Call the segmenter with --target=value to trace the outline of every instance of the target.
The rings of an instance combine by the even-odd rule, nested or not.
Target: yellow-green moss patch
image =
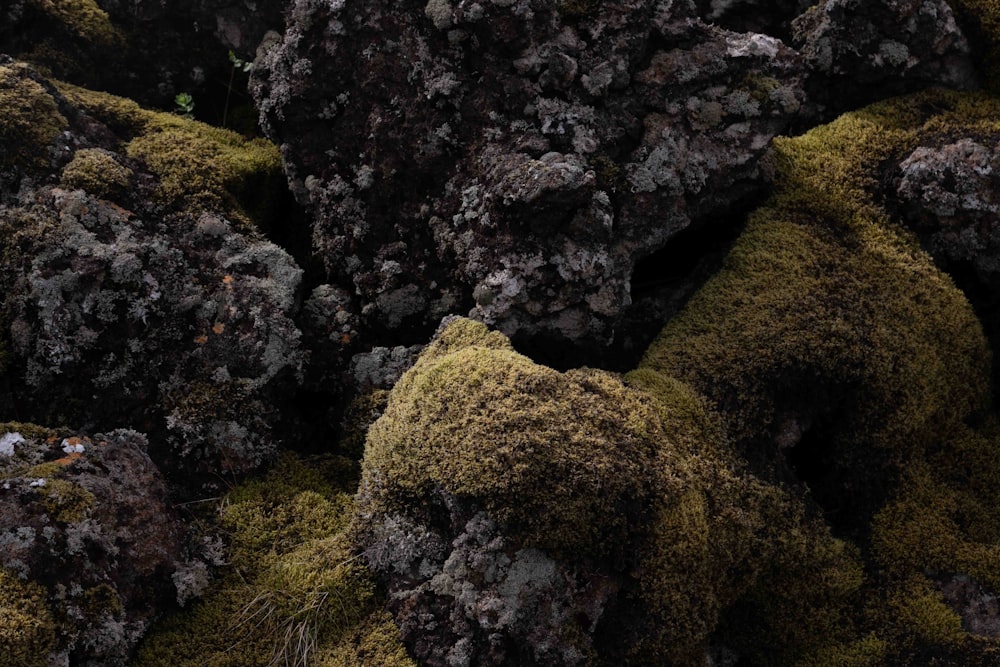
[[[0,569],[0,650],[4,663],[13,667],[43,667],[49,664],[48,655],[55,647],[56,625],[45,603],[44,590],[36,584],[22,581],[7,570]]]
[[[95,0],[29,0],[29,4],[33,5],[43,12],[49,19],[63,24],[70,32],[99,47],[111,47],[122,44],[122,36],[112,24],[107,13],[99,7]]]
[[[75,153],[73,158],[63,171],[61,178],[61,186],[71,189],[82,189],[95,196],[107,199],[115,199],[125,194],[130,187],[133,174],[132,170],[122,165],[107,151],[99,149],[80,149]]]
[[[0,117],[3,121],[0,125],[0,169],[42,167],[50,162],[49,147],[60,132],[68,126],[67,121],[59,112],[55,101],[43,86],[29,76],[30,68],[22,64],[0,65]]]
[[[383,416],[369,431],[364,467],[393,485],[395,498],[421,498],[438,484],[452,494],[480,499],[488,510],[528,544],[558,550],[602,550],[621,543],[636,526],[623,509],[641,500],[652,473],[650,466],[662,434],[654,405],[611,374],[583,369],[560,373],[514,352],[504,337],[489,332],[483,325],[466,320],[451,324],[398,382]]]
[[[667,326],[649,350],[641,366],[688,381],[713,400],[726,417],[732,433],[744,439],[776,430],[780,407],[795,409],[821,402],[826,395],[846,397],[859,421],[848,426],[880,446],[910,449],[948,432],[962,418],[986,405],[990,353],[978,322],[963,294],[942,274],[909,234],[893,224],[872,197],[884,161],[912,149],[920,133],[934,132],[944,119],[929,117],[937,110],[955,109],[951,115],[961,118],[959,107],[970,100],[944,92],[879,105],[845,116],[800,138],[777,141],[778,191],[770,204],[756,211],[720,271]],[[995,110],[995,103],[979,98],[979,102]],[[786,391],[789,381],[802,385]]]
[[[286,187],[277,147],[263,139],[246,139],[233,132],[168,113],[144,110],[133,102],[104,93],[91,91],[63,83],[59,88],[70,100],[106,124],[125,139],[123,150],[128,156],[142,160],[160,181],[155,195],[162,204],[173,209],[188,211],[215,210],[228,216],[248,229],[251,223],[264,224],[275,211],[277,193]]]
[[[344,530],[351,512],[351,497],[328,473],[343,466],[320,459],[305,461],[286,455],[266,477],[248,482],[233,490],[222,504],[222,525],[230,537],[230,568],[206,597],[188,610],[163,622],[142,644],[136,666],[244,667],[273,664],[336,664],[352,655],[405,655],[397,635],[387,632],[372,577],[352,551],[353,545]]]

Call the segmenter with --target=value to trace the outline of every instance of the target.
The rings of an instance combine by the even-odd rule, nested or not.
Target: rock
[[[60,434],[35,427],[8,423],[0,426],[7,449],[0,448],[0,586],[5,629],[19,638],[4,641],[5,648],[32,645],[30,656],[26,650],[13,664],[38,664],[123,665],[159,610],[173,602],[171,574],[179,569],[184,558],[185,529],[167,502],[167,486],[147,453],[147,439],[137,432],[122,430],[92,437]],[[19,620],[11,611],[15,607],[26,616]]]
[[[967,41],[957,24],[949,4],[943,0],[896,0],[880,3],[867,3],[856,0],[826,0],[813,6],[793,22],[793,42],[809,62],[811,78],[806,88],[813,98],[829,105],[834,112],[855,108],[880,99],[934,85],[968,89],[974,86],[976,81]]]
[[[285,168],[297,197],[313,217],[313,237],[331,283],[353,287],[370,343],[376,345],[421,342],[445,313],[465,313],[514,337],[518,346],[595,355],[628,336],[621,327],[636,324],[631,281],[638,262],[664,248],[683,231],[702,228],[724,235],[729,213],[765,192],[772,168],[764,158],[773,137],[867,100],[870,90],[911,90],[929,83],[962,86],[973,80],[966,44],[945,3],[931,0],[892,3],[884,8],[846,2],[828,2],[797,20],[798,52],[776,37],[756,32],[734,32],[702,22],[699,16],[749,15],[748,3],[632,2],[604,3],[428,3],[421,13],[381,4],[300,2],[293,3],[284,36],[259,54],[251,82],[264,129],[282,146]],[[797,4],[760,12],[786,23]],[[855,62],[849,58],[847,39],[866,36]]]
[[[11,371],[24,382],[13,399],[22,413],[41,423],[81,423],[101,430],[128,425],[150,434],[157,463],[211,474],[244,472],[274,456],[281,399],[302,379],[304,360],[293,316],[302,272],[285,252],[262,238],[253,220],[268,220],[268,183],[278,168],[274,147],[170,115],[148,112],[127,101],[67,86],[60,92],[23,65],[0,65],[0,76],[13,83],[3,91],[32,100],[27,108],[47,109],[53,128],[22,135],[11,154],[13,164],[0,195],[0,279],[4,288]]]

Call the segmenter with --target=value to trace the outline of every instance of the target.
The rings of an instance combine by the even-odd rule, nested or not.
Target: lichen
[[[12,667],[43,667],[48,664],[49,653],[55,648],[56,624],[45,602],[45,591],[37,584],[23,581],[6,569],[0,569],[0,651],[3,655],[4,662]]]

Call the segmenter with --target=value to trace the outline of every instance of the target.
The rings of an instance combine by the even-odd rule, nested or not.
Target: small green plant
[[[195,103],[193,98],[188,92],[181,92],[176,95],[174,99],[176,107],[175,112],[187,119],[194,119],[193,111],[195,107]]]
[[[244,73],[249,73],[253,67],[253,63],[243,60],[236,56],[232,50],[229,49],[228,56],[232,66],[230,78],[228,85],[227,94],[224,111],[222,127],[227,128],[228,114],[233,87],[234,78],[237,71]]]

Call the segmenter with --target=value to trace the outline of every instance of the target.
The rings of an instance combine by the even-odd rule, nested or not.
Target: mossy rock
[[[126,195],[132,184],[135,175],[131,169],[121,164],[110,151],[99,149],[79,149],[63,170],[60,183],[62,187],[72,189],[81,189],[101,198],[112,200],[119,200]]]
[[[0,118],[4,119],[0,126],[0,172],[11,170],[39,169],[49,164],[52,158],[48,149],[60,132],[68,127],[67,120],[60,114],[56,101],[51,94],[33,75],[30,67],[21,63],[0,64]]]
[[[52,616],[45,603],[45,592],[39,585],[21,580],[15,575],[5,569],[0,569],[0,652],[3,656],[4,663],[13,667],[43,667],[48,664],[49,653],[55,649],[56,626]]]
[[[768,205],[756,211],[719,272],[667,326],[648,351],[641,366],[685,380],[704,393],[722,413],[732,434],[745,441],[777,436],[784,415],[805,415],[811,420],[834,419],[830,429],[861,447],[887,448],[901,457],[920,450],[987,405],[991,354],[971,306],[949,278],[935,268],[914,237],[893,223],[874,198],[883,163],[912,149],[921,133],[930,131],[944,121],[933,112],[951,107],[958,118],[981,98],[934,92],[869,107],[798,138],[776,141],[777,193]]]
[[[244,232],[269,224],[277,209],[277,203],[286,186],[277,146],[261,138],[247,139],[231,131],[211,126],[173,114],[146,110],[129,100],[63,83],[58,88],[70,101],[105,124],[122,139],[121,150],[129,157],[141,161],[158,178],[158,185],[152,195],[160,204],[179,211],[198,212],[212,210],[223,214],[242,226]],[[112,169],[101,183],[92,184],[99,196],[105,190],[119,187],[124,175],[120,169]],[[90,184],[93,171],[87,163],[76,166],[71,172]],[[81,158],[91,163],[100,158],[92,153]]]
[[[352,551],[353,545],[346,527],[351,515],[351,499],[342,483],[323,472],[342,468],[323,459],[303,460],[286,454],[266,477],[245,482],[226,496],[221,508],[222,526],[230,537],[230,566],[205,598],[184,612],[165,619],[146,639],[134,664],[138,667],[171,666],[252,667],[272,664],[333,665],[383,664],[410,667],[395,626],[387,625],[372,577]],[[392,662],[365,663],[376,655]]]
[[[469,319],[451,323],[395,386],[384,414],[369,430],[363,469],[392,487],[379,496],[390,504],[417,501],[437,485],[458,496],[478,499],[492,516],[507,524],[514,535],[529,545],[565,553],[599,553],[628,540],[630,534],[641,526],[640,510],[651,489],[657,444],[664,437],[653,404],[610,374],[589,370],[575,370],[562,374],[514,352],[506,338]],[[397,508],[368,508],[388,512]]]

